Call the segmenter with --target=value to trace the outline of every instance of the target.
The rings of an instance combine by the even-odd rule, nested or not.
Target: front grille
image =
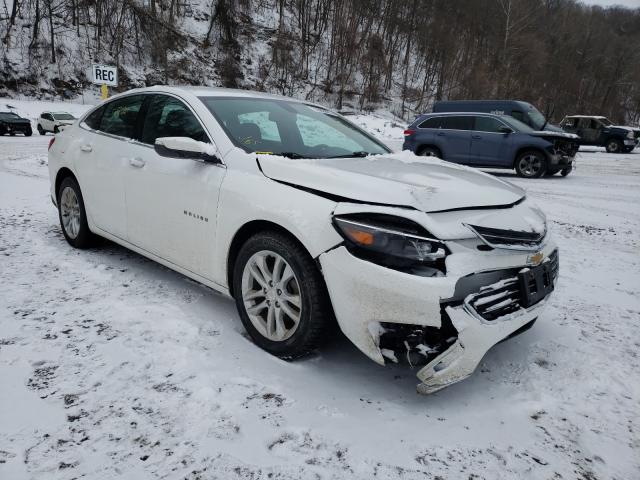
[[[503,248],[519,250],[535,250],[539,249],[546,235],[546,231],[541,233],[537,232],[532,232],[509,230],[498,229],[473,225],[467,225],[480,239],[488,245],[495,248]]]
[[[471,297],[466,303],[471,307],[484,319],[489,321],[516,311],[520,308],[520,300],[521,296],[519,284],[517,277],[512,277],[492,285],[481,288],[479,292]]]
[[[508,314],[515,312],[521,308],[522,293],[517,273],[515,276],[506,278],[488,286],[481,287],[477,293],[469,295],[465,300],[466,305],[474,310],[480,316],[487,321],[491,321]],[[558,250],[554,250],[544,262],[550,262],[551,266],[550,272],[554,284],[557,279],[559,271],[559,261]],[[535,284],[531,284],[529,289],[535,289]]]

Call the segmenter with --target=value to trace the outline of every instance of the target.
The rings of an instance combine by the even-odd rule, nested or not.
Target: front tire
[[[62,181],[58,190],[57,200],[60,224],[65,238],[69,244],[75,248],[84,249],[89,247],[93,244],[94,237],[89,229],[83,199],[79,185],[73,177],[66,177]]]
[[[235,262],[233,276],[233,289],[237,308],[244,326],[254,342],[268,352],[281,358],[292,359],[307,355],[317,348],[326,336],[331,315],[330,304],[322,276],[309,254],[302,246],[288,236],[277,232],[264,232],[251,237],[242,247]]]
[[[60,133],[59,132],[59,128],[60,127],[56,126],[55,125],[53,133],[56,134]]]
[[[39,134],[41,135],[45,135],[46,133],[43,129],[41,125],[38,125],[37,128]]]
[[[620,153],[623,151],[624,147],[621,141],[616,139],[611,139],[607,141],[605,146],[607,153]]]
[[[525,178],[541,178],[547,171],[548,167],[546,157],[540,151],[530,150],[522,153],[516,158],[515,167],[518,176]]]

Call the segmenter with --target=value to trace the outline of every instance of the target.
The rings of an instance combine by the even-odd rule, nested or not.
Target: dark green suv
[[[640,140],[640,128],[636,128],[625,126],[619,126],[615,125],[605,117],[599,116],[581,116],[576,115],[565,117],[560,124],[564,131],[578,135],[580,137],[579,144],[584,145],[601,146],[605,147],[607,152],[612,153],[629,153],[637,146]]]

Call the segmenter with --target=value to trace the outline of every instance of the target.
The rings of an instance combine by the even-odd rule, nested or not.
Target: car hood
[[[612,129],[617,129],[629,132],[630,131],[635,133],[640,131],[640,129],[637,129],[632,127],[626,126],[612,125],[607,128]]]
[[[30,122],[28,119],[20,118],[14,118],[16,119],[10,118],[12,119],[0,119],[0,121],[4,122],[5,123],[15,125],[30,124]]]
[[[344,200],[415,208],[425,212],[431,212],[511,205],[523,199],[525,194],[521,188],[482,172],[428,157],[418,157],[409,151],[395,154],[370,156],[365,158],[317,159],[292,159],[269,155],[258,155],[258,163],[263,174],[271,179],[305,189],[338,197]]]
[[[557,131],[550,131],[544,130],[546,131],[539,131],[527,132],[529,135],[546,138],[561,138],[569,140],[575,140],[580,139],[578,135],[561,131],[555,132]]]

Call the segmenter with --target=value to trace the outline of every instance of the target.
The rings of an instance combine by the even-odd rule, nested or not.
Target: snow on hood
[[[627,131],[628,132],[635,132],[639,130],[628,126],[611,125],[607,128],[613,128]]]
[[[579,139],[578,135],[560,131],[550,131],[544,130],[546,131],[540,131],[528,132],[530,135],[542,137],[549,137],[564,138],[574,140]]]
[[[428,157],[418,157],[409,151],[393,154],[371,156],[364,158],[319,159],[292,159],[269,155],[258,155],[258,161],[264,175],[274,180],[362,202],[410,207],[426,212],[435,212],[445,210],[510,205],[522,199],[526,195],[521,188],[479,171]]]

